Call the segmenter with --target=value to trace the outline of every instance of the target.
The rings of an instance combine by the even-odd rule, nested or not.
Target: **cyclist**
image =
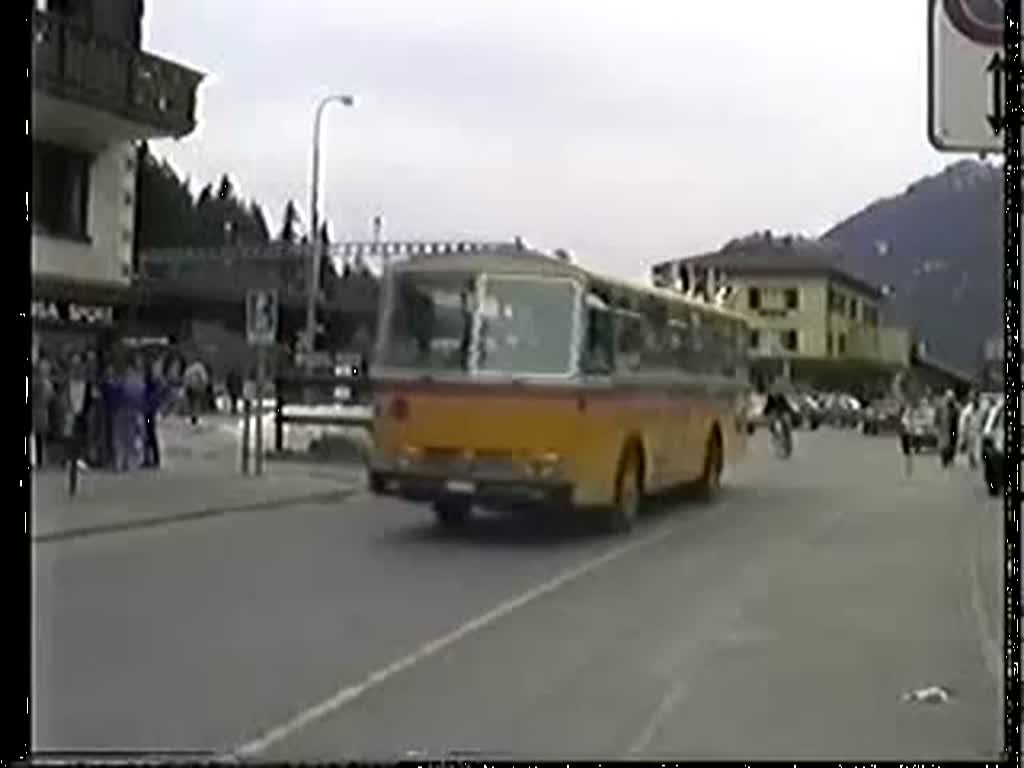
[[[792,425],[795,413],[793,408],[780,385],[775,384],[767,396],[763,412],[769,424],[773,425],[777,420],[788,448],[792,447]]]

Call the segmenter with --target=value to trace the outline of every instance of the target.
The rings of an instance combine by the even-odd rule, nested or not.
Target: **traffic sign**
[[[270,290],[252,290],[247,293],[246,306],[246,326],[248,344],[256,346],[271,346],[276,343],[278,326],[278,304],[276,291]]]
[[[929,140],[936,149],[946,152],[998,152],[1002,150],[1005,115],[1004,60],[1002,55],[1005,3],[1022,0],[929,0],[928,121]]]

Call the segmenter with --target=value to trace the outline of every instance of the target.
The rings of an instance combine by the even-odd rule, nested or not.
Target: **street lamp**
[[[312,249],[310,262],[309,287],[307,299],[306,329],[309,357],[308,368],[312,368],[312,358],[316,329],[316,301],[319,288],[319,275],[323,244],[320,242],[319,233],[318,209],[320,150],[320,130],[323,112],[326,106],[332,102],[347,107],[353,107],[355,103],[354,97],[346,94],[332,94],[322,99],[316,109],[313,134],[311,191],[310,196],[310,234],[309,238]]]

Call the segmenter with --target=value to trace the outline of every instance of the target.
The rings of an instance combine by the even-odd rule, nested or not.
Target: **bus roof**
[[[482,271],[501,274],[520,274],[524,273],[577,278],[588,283],[602,285],[613,290],[661,299],[678,306],[684,306],[703,313],[715,315],[746,324],[748,318],[734,310],[687,296],[673,290],[630,281],[594,272],[535,250],[522,249],[513,244],[483,251],[426,255],[396,264],[393,268],[395,272],[419,272]]]

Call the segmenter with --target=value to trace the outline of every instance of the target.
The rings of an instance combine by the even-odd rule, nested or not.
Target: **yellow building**
[[[754,377],[763,381],[782,375],[809,386],[878,390],[888,388],[894,374],[911,366],[913,342],[909,329],[883,326],[881,316],[885,297],[882,289],[838,267],[840,255],[834,246],[820,241],[789,237],[773,238],[768,233],[732,242],[717,252],[655,265],[655,280],[669,282],[681,273],[690,286],[703,280],[709,273],[732,287],[725,304],[746,315],[751,326],[749,347]]]

